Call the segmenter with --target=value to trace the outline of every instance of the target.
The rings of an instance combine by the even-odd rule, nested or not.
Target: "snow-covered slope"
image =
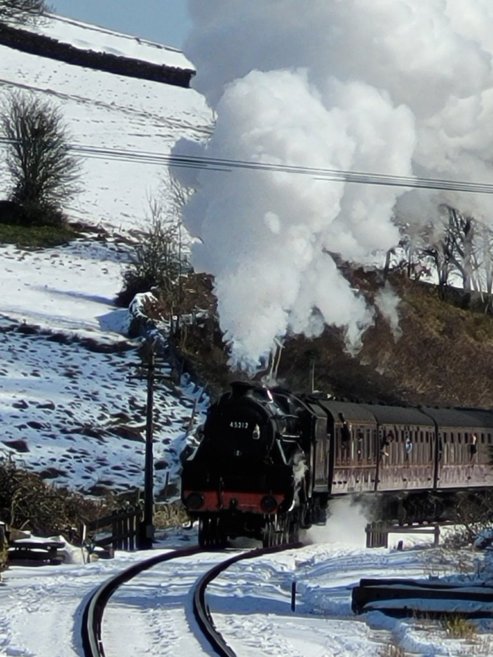
[[[40,21],[33,29],[38,33],[68,44],[80,49],[103,52],[126,57],[130,57],[149,62],[186,69],[194,69],[193,65],[181,51],[175,48],[129,35],[114,32],[103,27],[92,25],[61,16],[49,14],[47,18]]]
[[[210,131],[210,113],[201,95],[192,90],[155,82],[140,80],[59,62],[21,52],[4,46],[0,46],[0,94],[29,89],[60,108],[73,144],[91,149],[103,149],[107,151],[103,156],[89,153],[84,162],[83,182],[85,190],[69,208],[72,216],[91,222],[129,229],[140,225],[150,197],[156,195],[167,176],[166,164],[157,162],[143,164],[139,154],[167,155],[178,138],[185,136],[194,139],[203,139]],[[121,35],[109,33],[108,38],[116,52],[136,56],[141,46],[144,59],[152,48]],[[68,34],[75,39],[78,32],[82,32],[85,43],[100,48],[108,32],[97,29],[91,31],[87,25],[80,26],[70,23],[60,23],[69,27]],[[163,63],[169,53],[169,61],[176,63],[176,51],[159,50]],[[0,159],[0,184],[5,181],[5,170]],[[60,39],[64,31],[58,25],[57,34]],[[43,23],[45,31],[49,23]]]
[[[118,489],[142,487],[144,456],[145,382],[131,377],[136,372],[138,342],[126,340],[125,332],[128,322],[127,311],[117,310],[112,301],[122,285],[122,271],[131,254],[126,240],[85,238],[64,247],[40,251],[26,251],[0,244],[0,415],[2,422],[0,453],[44,474],[54,482],[91,492],[103,487]],[[105,154],[83,159],[83,191],[66,209],[71,218],[102,227],[111,235],[128,235],[146,226],[150,200],[165,192],[169,173],[164,163],[143,163],[136,151],[165,156],[180,137],[202,140],[210,131],[211,115],[202,97],[193,90],[88,69],[42,58],[0,46],[0,100],[11,91],[28,91],[59,106],[74,145],[105,150]],[[195,401],[202,393],[189,383],[180,389],[169,383],[156,390],[156,492],[160,491],[169,475],[172,479]],[[74,45],[177,66],[191,66],[183,53],[92,26],[54,17],[35,28]],[[5,190],[8,181],[3,152],[0,147],[0,189]],[[125,152],[116,159],[114,151]]]

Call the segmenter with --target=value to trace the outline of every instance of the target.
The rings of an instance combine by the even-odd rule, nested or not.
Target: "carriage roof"
[[[418,408],[401,406],[385,405],[374,404],[365,406],[373,413],[378,423],[387,425],[391,424],[398,425],[414,425],[430,427],[434,425],[433,420]]]
[[[336,423],[339,419],[339,414],[342,413],[345,419],[352,423],[391,424],[428,426],[433,426],[433,420],[419,409],[410,407],[375,404],[361,404],[350,402],[346,402],[335,400],[318,400],[318,404],[324,408],[332,417]]]
[[[479,409],[447,408],[424,407],[423,410],[434,419],[439,427],[485,428],[493,428],[493,412],[485,410]]]
[[[316,401],[336,422],[339,421],[339,414],[342,413],[345,419],[352,423],[356,423],[358,422],[376,424],[375,416],[370,412],[366,406],[357,403],[334,400],[320,399]]]

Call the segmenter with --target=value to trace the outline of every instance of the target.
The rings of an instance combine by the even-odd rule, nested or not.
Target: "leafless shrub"
[[[468,549],[445,548],[443,547],[429,550],[423,553],[423,565],[425,572],[428,576],[433,578],[444,577],[458,574],[470,580],[476,579],[485,571],[485,566],[482,559],[479,558],[478,553],[472,551]]]
[[[154,516],[154,524],[156,527],[161,529],[171,527],[176,527],[185,524],[189,519],[186,511],[181,502],[173,502],[171,503],[165,503],[156,505]]]
[[[0,134],[7,142],[7,156],[6,161],[11,180],[10,200],[23,209],[26,222],[33,223],[61,223],[63,204],[79,191],[80,162],[69,152],[69,139],[59,110],[50,103],[42,101],[34,95],[16,92],[7,97],[0,116]]]
[[[0,463],[0,519],[12,528],[30,531],[38,536],[47,536],[65,533],[73,528],[77,530],[81,527],[83,520],[91,519],[99,513],[99,505],[73,492],[47,484],[37,475],[18,468],[12,460],[5,460]]]
[[[169,213],[163,200],[150,199],[149,204],[148,229],[142,234],[133,254],[131,263],[123,275],[124,283],[124,289],[119,293],[117,301],[122,305],[128,305],[136,294],[149,291],[155,288],[157,296],[171,312],[179,305],[181,294],[182,275],[191,269],[188,260],[188,252],[184,240],[184,233],[179,214]]]

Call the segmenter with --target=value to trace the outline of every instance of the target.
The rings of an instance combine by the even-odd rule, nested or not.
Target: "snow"
[[[194,91],[73,67],[0,47],[3,80],[0,93],[26,88],[60,105],[76,144],[127,152],[125,162],[111,157],[85,159],[84,191],[69,207],[71,217],[108,230],[107,237],[84,236],[67,246],[39,251],[0,245],[0,413],[2,420],[0,455],[46,475],[56,484],[87,491],[103,485],[114,491],[142,489],[144,457],[143,427],[146,395],[144,382],[131,377],[136,371],[138,341],[127,338],[128,311],[116,308],[113,301],[122,284],[121,274],[131,254],[130,238],[145,225],[147,201],[168,178],[163,164],[144,164],[135,151],[168,154],[179,138],[200,141],[211,132],[212,117],[201,95]],[[227,571],[211,589],[209,604],[219,631],[239,654],[247,656],[361,657],[371,654],[392,655],[390,645],[423,656],[492,654],[490,623],[480,622],[474,645],[448,638],[439,624],[391,619],[376,611],[357,618],[351,611],[351,588],[363,577],[453,575],[457,567],[428,547],[413,548],[409,535],[404,536],[405,551],[390,549],[364,550],[364,519],[343,508],[338,521],[333,516],[327,527],[310,532],[311,543],[299,550],[257,559]],[[65,564],[32,568],[12,566],[4,573],[0,596],[0,657],[68,657],[81,654],[80,629],[82,601],[102,581],[150,554],[117,552],[114,559],[87,562],[87,554],[68,545]],[[190,636],[190,584],[210,565],[224,558],[224,553],[212,552],[177,563],[168,563],[146,572],[113,597],[102,629],[108,655],[211,654],[206,645]],[[176,478],[194,404],[199,403],[195,426],[208,403],[201,389],[188,379],[159,386],[155,393],[155,461],[163,465],[155,474],[155,494],[161,493],[167,477]],[[83,47],[100,48],[168,63],[187,60],[179,52],[71,21],[58,19],[39,28]],[[152,553],[195,543],[195,530],[176,529],[160,536]],[[296,609],[291,611],[291,588],[296,580]],[[466,553],[476,572],[478,553]],[[5,182],[5,170],[0,169],[0,182]]]
[[[176,141],[186,136],[193,141],[202,139],[211,132],[211,115],[202,96],[193,90],[155,82],[139,80],[53,61],[0,46],[0,59],[2,63],[2,90],[0,96],[9,92],[32,90],[44,101],[51,102],[60,109],[72,145],[93,151],[83,158],[83,191],[70,205],[68,209],[73,217],[91,223],[124,231],[138,228],[142,225],[149,207],[149,199],[158,197],[160,189],[165,189],[169,175],[163,157],[169,154]],[[123,54],[127,53],[128,39],[114,35],[119,42]],[[7,180],[2,158],[0,166],[0,184]],[[86,30],[96,44],[100,42],[98,31],[92,32]],[[153,155],[158,159],[144,164],[141,157],[145,155]],[[143,59],[147,59],[147,50],[143,47]],[[102,150],[103,154],[94,153],[94,149]],[[124,154],[117,157],[115,151]]]
[[[167,154],[181,136],[202,140],[210,129],[210,114],[201,95],[192,90],[104,73],[36,57],[0,46],[3,67],[1,97],[10,91],[30,90],[42,99],[58,104],[74,144],[108,151],[107,157],[83,159],[83,192],[66,208],[71,218],[93,226],[96,232],[62,247],[42,250],[25,250],[7,245],[0,245],[1,294],[0,299],[0,411],[3,421],[0,454],[41,473],[56,484],[89,491],[105,486],[117,491],[142,489],[146,392],[145,382],[135,378],[140,360],[137,354],[139,343],[125,337],[129,322],[129,311],[115,307],[114,298],[123,286],[122,275],[133,251],[131,244],[148,221],[149,201],[166,195],[169,172],[163,163],[146,164],[134,156],[135,151]],[[188,426],[196,402],[204,402],[198,406],[197,423],[206,401],[198,387],[186,381],[178,389],[173,381],[157,386],[155,400],[155,461],[161,465],[156,474],[156,495],[175,477]],[[89,45],[117,44],[121,54],[130,54],[136,43],[129,37],[58,20],[43,23],[43,28],[71,40],[79,29]],[[8,181],[3,161],[0,157],[0,183]],[[126,153],[124,161],[111,157],[115,150]],[[143,44],[141,58],[149,58],[149,47]],[[169,56],[163,49],[163,62]]]
[[[323,540],[299,549],[257,558],[232,565],[208,588],[207,601],[216,627],[231,648],[241,656],[288,655],[294,657],[365,657],[369,655],[392,655],[391,649],[428,657],[493,654],[493,623],[486,619],[474,621],[477,630],[471,639],[449,637],[440,621],[413,618],[393,619],[376,610],[356,617],[351,611],[351,590],[362,577],[407,577],[430,576],[429,563],[441,553],[422,542],[415,546],[406,535],[407,549],[400,551],[393,548],[366,550],[352,542],[340,541],[326,529]],[[114,559],[85,563],[79,558],[76,563],[30,568],[14,566],[6,571],[0,597],[0,655],[48,657],[69,657],[81,654],[80,630],[82,601],[100,583],[139,560],[163,551],[185,547],[196,541],[195,531],[182,529],[161,534],[154,550],[135,553],[117,552]],[[185,654],[197,656],[211,654],[204,642],[194,637],[195,624],[192,617],[190,587],[207,569],[232,554],[212,551],[177,561],[166,562],[144,572],[113,595],[103,620],[102,633],[106,654]],[[293,580],[297,584],[294,610],[291,595]],[[480,556],[485,568],[491,568],[488,555]],[[478,559],[478,554],[465,552],[471,562]],[[462,575],[458,579],[474,579],[473,575]],[[442,553],[443,568],[449,567]]]
[[[47,19],[39,21],[34,27],[26,25],[24,29],[31,29],[63,43],[67,43],[79,49],[103,52],[115,55],[145,60],[154,63],[178,68],[194,70],[194,66],[181,51],[175,48],[129,35],[115,32],[102,27],[89,24],[54,14],[48,14]]]

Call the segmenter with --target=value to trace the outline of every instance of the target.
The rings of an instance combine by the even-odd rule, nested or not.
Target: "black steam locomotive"
[[[325,523],[328,499],[339,495],[377,493],[387,501],[386,510],[403,521],[438,520],[458,490],[487,488],[493,485],[493,410],[393,406],[336,401],[319,395],[296,395],[279,388],[268,388],[257,384],[237,382],[209,409],[200,444],[182,467],[182,500],[192,519],[199,520],[199,540],[202,546],[224,544],[229,537],[246,536],[259,539],[267,546],[298,540],[299,529]]]

